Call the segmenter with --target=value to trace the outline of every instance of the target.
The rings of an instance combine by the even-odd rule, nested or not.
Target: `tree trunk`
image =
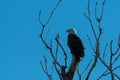
[[[78,58],[77,60],[74,56],[72,59],[72,61],[70,65],[69,70],[66,74],[67,78],[67,80],[74,80],[74,76],[75,72],[77,69],[77,67],[80,61],[78,61]]]

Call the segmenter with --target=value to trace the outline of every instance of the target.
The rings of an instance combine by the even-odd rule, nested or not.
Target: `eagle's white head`
[[[77,32],[74,28],[71,28],[65,31],[68,32],[70,34],[75,34],[76,36]]]

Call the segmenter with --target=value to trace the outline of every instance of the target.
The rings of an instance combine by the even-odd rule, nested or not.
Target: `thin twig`
[[[104,6],[106,2],[106,0],[104,0],[102,3],[102,12],[100,18],[102,21],[104,10]]]
[[[39,22],[42,26],[43,28],[44,26],[44,25],[41,20],[41,9],[39,12],[38,20]]]
[[[108,43],[107,43],[104,50],[103,55],[103,59],[105,62],[105,56],[106,50],[108,46]]]
[[[60,79],[61,80],[62,80],[62,75],[61,77],[60,69],[59,71],[55,62],[54,61],[54,66],[57,73]]]
[[[106,70],[96,79],[99,80],[104,76],[105,76],[105,74],[108,70],[109,69]]]
[[[118,41],[118,47],[114,53],[112,54],[115,55],[120,51],[120,36],[119,34]]]
[[[50,32],[50,29],[49,29],[46,34],[46,36],[45,40],[47,41],[49,32]]]
[[[120,35],[119,33],[118,44],[119,49],[120,47]]]
[[[97,8],[98,2],[96,2],[95,9],[95,16],[96,20],[100,23],[103,17],[104,9],[104,7],[106,0],[104,0],[102,3],[102,11],[100,17],[97,17]]]
[[[59,0],[55,7],[53,9],[46,23],[44,24],[47,25],[50,21],[50,20],[54,13],[57,8],[61,2],[63,0]]]
[[[83,69],[82,75],[86,72],[84,71],[88,71],[87,70],[90,65],[92,61],[91,59],[88,64],[84,70]]]
[[[42,69],[44,72],[45,74],[46,72],[41,61],[40,60],[40,64],[42,68]]]
[[[52,64],[52,68],[51,75],[53,75],[54,71],[54,61]]]
[[[120,55],[119,53],[112,63],[112,65],[119,59]]]
[[[56,53],[55,51],[56,55],[55,56],[57,61],[58,55],[58,47],[59,49],[58,44],[56,44]]]
[[[44,26],[42,25],[47,26],[51,19],[55,11],[61,2],[63,0],[59,0],[51,12],[49,17],[48,18],[48,19],[45,24],[42,23],[41,18],[41,11],[40,9],[39,16],[39,22],[42,26]]]
[[[94,53],[95,53],[95,49],[93,48],[92,43],[89,36],[87,34],[87,37],[89,41],[91,47]]]
[[[43,66],[42,62],[40,61],[41,66],[44,73],[46,74],[49,80],[52,80],[52,74],[49,74],[49,72],[48,72],[48,67],[47,67],[47,59],[44,57],[44,63],[45,65]],[[44,68],[45,67],[45,68]]]

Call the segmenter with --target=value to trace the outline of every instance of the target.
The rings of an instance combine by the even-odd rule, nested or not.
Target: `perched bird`
[[[84,57],[84,49],[85,49],[81,39],[77,36],[77,31],[74,29],[71,28],[66,31],[66,32],[70,33],[68,35],[68,42],[67,43],[71,51],[71,53],[79,62],[80,58]]]

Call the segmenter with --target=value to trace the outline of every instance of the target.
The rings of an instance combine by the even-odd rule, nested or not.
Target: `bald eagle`
[[[79,62],[80,58],[84,57],[84,49],[85,49],[81,39],[77,36],[77,34],[76,30],[71,28],[72,29],[68,29],[66,32],[70,33],[68,35],[68,42],[67,43],[71,51],[71,53]]]

